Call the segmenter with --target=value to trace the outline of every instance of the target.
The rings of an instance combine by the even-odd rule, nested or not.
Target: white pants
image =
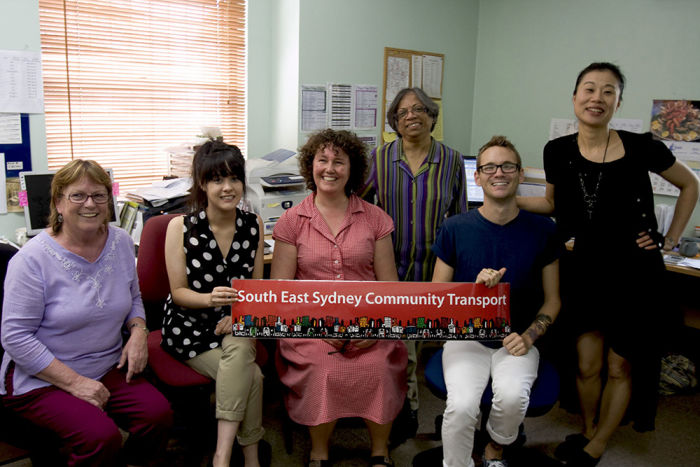
[[[444,351],[442,359],[444,377],[447,389],[447,399],[442,428],[443,454],[443,466],[448,467],[473,467],[474,463],[471,456],[474,442],[474,432],[479,416],[481,398],[491,376],[493,393],[492,406],[486,428],[492,440],[501,445],[508,445],[516,440],[519,427],[525,416],[529,402],[530,390],[536,378],[539,361],[539,351],[533,346],[525,356],[513,356],[503,347],[493,349],[476,342],[447,342],[444,346]]]

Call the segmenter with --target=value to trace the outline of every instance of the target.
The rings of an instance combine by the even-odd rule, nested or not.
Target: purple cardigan
[[[2,322],[2,342],[5,352],[0,370],[1,377],[0,394],[6,394],[5,380],[9,361],[14,360],[13,395],[20,395],[41,387],[49,386],[48,382],[33,376],[47,367],[55,358],[82,375],[97,380],[118,363],[122,348],[121,330],[128,320],[138,317],[145,318],[135,267],[133,242],[125,231],[110,226],[106,244],[98,259],[91,263],[63,248],[45,231],[28,242],[10,261],[6,278]]]

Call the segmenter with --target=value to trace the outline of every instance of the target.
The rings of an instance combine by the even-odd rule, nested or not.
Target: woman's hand
[[[93,405],[103,410],[110,396],[110,393],[104,385],[100,382],[80,375],[68,389],[68,392],[72,395]]]
[[[520,336],[522,335],[515,333],[510,333],[503,341],[503,345],[508,351],[511,355],[516,356],[522,356],[527,354],[533,343],[524,335]]]
[[[506,268],[505,267],[498,270],[487,268],[482,269],[477,276],[475,283],[479,284],[483,284],[490,288],[498,284],[500,280],[506,272]]]
[[[223,335],[232,333],[232,320],[230,315],[227,315],[219,321],[214,331],[214,335]]]
[[[225,287],[219,286],[215,287],[209,295],[209,307],[218,307],[231,305],[238,301],[238,294],[237,290],[230,287]]]
[[[659,239],[655,240],[649,232],[642,231],[638,234],[638,238],[636,242],[639,248],[642,248],[646,250],[654,250],[660,247],[659,243],[663,244],[659,233]]]
[[[133,328],[130,336],[122,351],[120,360],[116,368],[121,369],[126,363],[127,367],[126,382],[129,383],[134,376],[140,373],[145,369],[148,360],[147,333],[139,327]]]

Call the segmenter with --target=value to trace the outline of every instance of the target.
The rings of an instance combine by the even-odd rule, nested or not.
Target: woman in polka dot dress
[[[163,326],[163,348],[202,374],[216,380],[216,416],[218,420],[217,445],[213,460],[213,466],[229,466],[234,439],[237,435],[248,465],[258,465],[257,446],[264,433],[262,426],[262,374],[255,361],[255,340],[232,337],[230,306],[237,301],[237,291],[229,286],[234,278],[263,278],[263,240],[261,219],[257,215],[239,210],[237,206],[245,191],[245,163],[239,148],[217,141],[209,141],[198,149],[193,159],[192,173],[193,183],[190,196],[191,213],[172,219],[168,226],[165,245],[167,271],[172,292],[167,302]]]

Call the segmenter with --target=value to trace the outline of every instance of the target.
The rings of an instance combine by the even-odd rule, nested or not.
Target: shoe
[[[372,456],[369,460],[369,466],[381,465],[391,467],[395,466],[394,465],[393,460],[388,456]]]
[[[485,467],[508,467],[508,462],[504,459],[486,459],[485,456],[482,459],[482,466]]]
[[[567,461],[578,451],[582,451],[585,446],[591,441],[581,433],[566,435],[565,441],[557,446],[554,452],[555,457],[561,460]]]
[[[590,455],[582,449],[576,451],[572,453],[571,457],[566,462],[567,467],[592,467],[596,466],[599,462],[601,457],[595,458]]]

